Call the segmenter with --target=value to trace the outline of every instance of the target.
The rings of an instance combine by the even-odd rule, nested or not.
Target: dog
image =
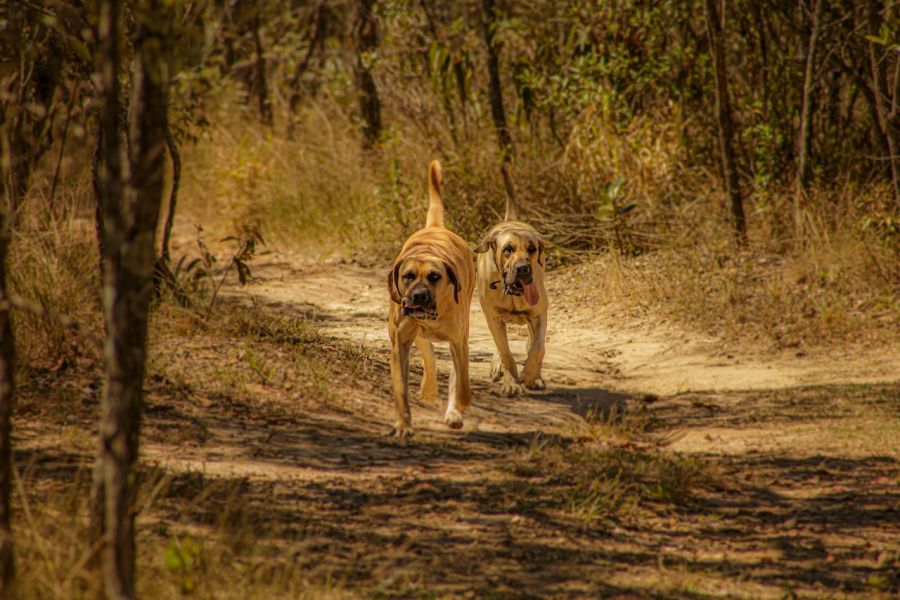
[[[432,404],[437,400],[436,363],[432,341],[448,341],[453,364],[450,379],[448,403],[443,422],[451,428],[457,429],[463,426],[463,414],[471,403],[471,391],[468,368],[469,312],[474,291],[475,267],[470,248],[464,240],[444,227],[441,193],[442,173],[439,161],[434,160],[429,167],[429,204],[425,226],[407,239],[387,276],[387,286],[391,301],[388,322],[391,350],[390,364],[396,419],[391,435],[404,437],[412,434],[408,384],[410,350],[414,342],[422,354],[424,369],[420,395],[425,403]]]
[[[504,220],[488,230],[475,251],[477,259],[476,277],[479,302],[496,346],[496,351],[491,362],[491,376],[493,381],[501,381],[501,395],[511,397],[523,392],[523,387],[535,390],[547,389],[541,373],[545,350],[545,341],[548,319],[548,300],[544,283],[544,260],[545,242],[533,227],[516,219],[518,212],[508,175],[503,171],[508,195]],[[520,380],[515,360],[509,348],[507,333],[507,323],[527,324],[529,333],[526,362]]]

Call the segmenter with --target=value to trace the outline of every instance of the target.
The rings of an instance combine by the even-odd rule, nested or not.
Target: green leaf
[[[180,571],[183,567],[182,554],[174,542],[166,548],[164,552],[164,561],[167,568],[174,571]]]

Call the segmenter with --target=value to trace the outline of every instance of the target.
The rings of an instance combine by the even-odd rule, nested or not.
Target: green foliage
[[[163,561],[171,576],[175,579],[182,594],[188,594],[194,591],[199,583],[196,573],[201,559],[202,547],[189,536],[185,536],[180,539],[173,539],[165,549],[163,555]]]

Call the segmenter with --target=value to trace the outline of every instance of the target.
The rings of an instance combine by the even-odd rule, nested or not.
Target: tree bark
[[[12,597],[15,574],[13,542],[13,535],[11,527],[11,489],[13,468],[12,459],[12,414],[14,406],[15,380],[15,356],[14,339],[8,297],[6,262],[10,239],[10,221],[8,217],[7,207],[0,207],[0,301],[2,305],[0,309],[0,597],[7,598]],[[6,187],[0,184],[0,189]]]
[[[266,69],[266,62],[260,32],[260,18],[258,12],[260,8],[254,8],[257,12],[251,23],[254,46],[255,50],[254,73],[253,82],[258,101],[258,108],[263,125],[272,126],[273,122],[273,113],[271,100],[269,96]]]
[[[98,72],[98,111],[97,144],[93,163],[95,193],[97,202],[96,221],[101,259],[101,275],[105,283],[109,250],[108,229],[110,218],[110,209],[121,207],[123,194],[122,175],[122,152],[119,114],[121,102],[118,75],[120,67],[119,31],[118,24],[122,7],[119,0],[104,0],[99,3],[97,53],[95,59]],[[94,469],[91,500],[91,514],[89,546],[93,547],[98,541],[103,545],[102,554],[106,544],[105,507],[106,502],[103,448],[101,444]]]
[[[898,162],[897,142],[892,125],[889,120],[888,99],[887,100],[888,88],[887,77],[883,62],[878,50],[879,44],[869,40],[868,45],[871,75],[877,121],[876,123],[886,143],[890,172],[894,194],[895,202],[900,207],[900,166]],[[868,29],[869,35],[878,36],[880,32],[882,21],[881,8],[877,0],[868,0],[866,7]]]
[[[715,90],[723,182],[730,201],[735,237],[738,245],[742,247],[747,245],[746,223],[734,149],[734,126],[729,99],[727,70],[724,52],[723,31],[716,0],[705,0],[707,16],[707,31],[714,63]]]
[[[171,260],[169,246],[176,211],[181,172],[181,155],[176,141],[167,122],[166,124],[165,133],[166,146],[172,163],[172,182],[169,197],[168,207],[161,246],[161,258],[167,265]]]
[[[511,158],[513,150],[511,135],[508,127],[502,95],[501,81],[499,71],[498,48],[495,41],[496,19],[494,0],[483,0],[483,35],[487,50],[487,63],[489,79],[489,99],[493,123],[504,162],[508,162]]]
[[[501,173],[507,197],[505,220],[517,219],[519,215],[519,209],[512,179],[509,173],[509,165],[513,158],[514,148],[505,113],[499,69],[499,49],[495,41],[496,25],[496,10],[494,0],[483,0],[482,4],[483,12],[483,35],[486,46],[489,81],[489,99],[494,126],[501,154]]]
[[[319,0],[314,10],[313,21],[307,49],[302,59],[296,68],[289,84],[290,91],[289,102],[289,114],[287,128],[287,138],[293,140],[295,131],[294,116],[301,97],[300,92],[300,86],[302,75],[307,69],[316,48],[320,49],[322,39],[324,15],[324,0]]]
[[[146,354],[148,312],[153,290],[154,240],[163,191],[166,115],[163,44],[167,35],[160,23],[166,16],[158,0],[142,0],[139,7],[134,46],[132,90],[129,120],[129,182],[123,189],[108,162],[115,164],[118,156],[118,136],[111,134],[116,130],[117,96],[108,92],[118,57],[105,59],[101,77],[104,81],[103,123],[105,128],[102,179],[105,205],[104,238],[104,314],[107,328],[105,349],[106,379],[102,398],[98,462],[102,483],[105,543],[102,553],[106,594],[112,598],[135,598],[135,551],[133,507],[137,490],[136,472]],[[116,30],[113,17],[118,11],[118,1],[107,0],[101,5],[106,18],[101,20],[101,40],[108,49],[115,46]]]
[[[810,140],[812,121],[812,94],[815,75],[815,59],[824,3],[824,0],[816,0],[816,4],[812,19],[806,59],[801,114],[801,123],[797,145],[798,159],[795,202],[800,202],[805,194],[808,181],[808,160],[810,149]]]
[[[372,16],[372,8],[375,0],[356,0],[356,15],[354,25],[354,35],[356,58],[355,72],[360,111],[363,121],[362,131],[363,135],[362,144],[364,150],[370,150],[376,145],[380,136],[382,127],[381,118],[381,107],[377,89],[369,64],[369,58],[377,47],[377,33],[376,24]]]

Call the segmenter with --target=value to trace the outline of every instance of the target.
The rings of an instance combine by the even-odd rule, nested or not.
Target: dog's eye
[[[434,283],[435,283],[441,279],[441,275],[439,273],[433,272],[429,274],[427,278],[429,282]]]
[[[402,279],[406,282],[412,281],[414,278],[414,273],[410,272],[406,272],[402,277]]]
[[[535,253],[536,251],[536,249],[534,245],[530,245],[528,248],[528,253],[531,254]]]
[[[509,255],[514,251],[512,250],[514,250],[512,246],[507,246],[503,248],[503,253],[508,256]]]

